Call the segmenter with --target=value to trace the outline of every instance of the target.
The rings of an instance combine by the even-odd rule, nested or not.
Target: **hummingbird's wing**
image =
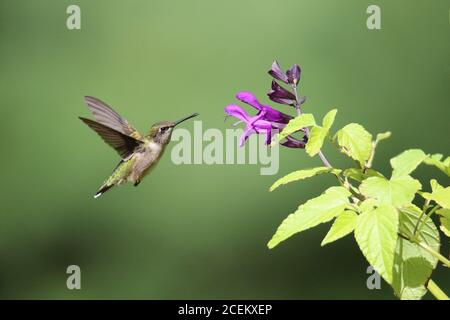
[[[103,124],[86,118],[80,117],[80,119],[92,129],[99,134],[101,138],[118,152],[120,156],[124,159],[128,158],[142,142],[134,138],[107,126]]]
[[[126,119],[122,117],[110,107],[105,103],[98,99],[90,96],[86,96],[85,99],[89,109],[93,114],[96,120],[100,123],[115,130],[124,134],[132,137],[138,140],[142,140],[142,136]]]

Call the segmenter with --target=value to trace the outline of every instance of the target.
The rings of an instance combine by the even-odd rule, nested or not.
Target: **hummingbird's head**
[[[175,126],[179,124],[184,121],[194,117],[198,115],[198,113],[195,113],[191,115],[183,118],[177,121],[171,122],[173,121],[163,121],[153,124],[148,135],[148,137],[157,143],[162,144],[164,145],[169,143],[171,138],[172,132]]]

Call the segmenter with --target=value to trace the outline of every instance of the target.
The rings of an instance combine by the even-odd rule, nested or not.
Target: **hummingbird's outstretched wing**
[[[132,137],[140,141],[142,138],[141,134],[124,118],[115,111],[105,103],[98,99],[90,96],[85,96],[85,100],[87,104],[89,109],[93,114],[96,120],[100,123],[115,130],[124,134]]]
[[[79,117],[83,122],[100,135],[103,140],[117,151],[122,158],[125,159],[131,155],[142,142],[132,137],[107,126],[103,124],[83,117]]]

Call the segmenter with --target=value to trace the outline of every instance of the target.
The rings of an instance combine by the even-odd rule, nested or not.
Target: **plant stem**
[[[292,88],[295,96],[296,101],[295,102],[295,107],[297,114],[297,116],[300,116],[302,114],[301,105],[302,104],[299,99],[298,92],[298,88],[296,84],[292,84]],[[319,150],[318,154],[321,160],[326,167],[332,168],[332,166],[325,156],[321,150]],[[305,128],[305,135],[308,139],[309,137],[309,128]]]
[[[401,233],[398,233],[400,237],[401,237],[409,241],[418,245],[427,251],[440,261],[445,265],[450,268],[450,260],[445,257],[438,252],[436,251],[425,243],[421,241],[415,236],[408,236]]]
[[[417,230],[423,216],[428,209],[428,205],[424,205],[423,208],[422,212],[420,214],[415,226],[413,233],[413,235],[416,235],[417,234]]]
[[[420,217],[414,231],[414,236],[416,233],[420,233],[423,227],[426,222],[437,209],[441,207],[438,205],[437,205],[430,210],[422,221],[421,222],[420,219],[423,215],[423,213]],[[420,222],[420,225],[419,223]]]
[[[363,169],[364,174],[365,173],[367,169],[371,168],[372,166],[375,154],[375,152],[377,144],[376,142],[372,142],[372,151],[370,156]]]
[[[411,240],[427,251],[440,261],[445,265],[450,268],[450,260],[445,257],[438,252],[436,251],[426,244],[416,239],[411,239]]]
[[[449,298],[437,285],[432,279],[429,279],[427,286],[427,288],[434,297],[439,300],[449,300]]]
[[[330,168],[332,167],[332,166],[327,159],[321,150],[320,149],[318,154],[320,158],[324,164],[326,166]]]

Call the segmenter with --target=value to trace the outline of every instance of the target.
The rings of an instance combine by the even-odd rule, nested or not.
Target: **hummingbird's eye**
[[[158,130],[161,132],[165,132],[169,127],[162,127]]]

